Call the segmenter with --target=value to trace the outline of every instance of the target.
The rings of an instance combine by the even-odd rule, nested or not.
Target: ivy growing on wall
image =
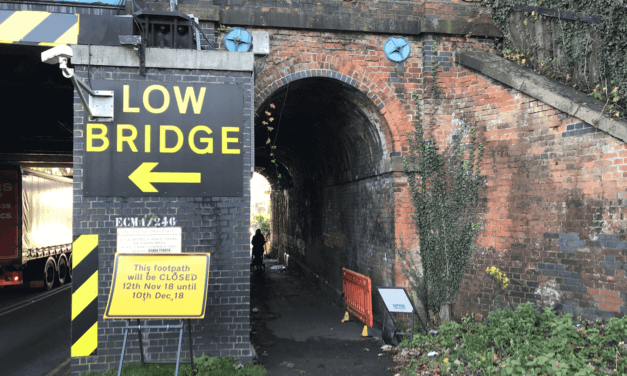
[[[275,152],[277,147],[276,144],[276,134],[273,142],[271,138],[271,135],[274,130],[274,128],[272,124],[275,120],[272,114],[269,110],[273,110],[277,107],[272,103],[271,103],[266,111],[264,111],[265,118],[266,119],[262,121],[262,125],[266,126],[268,137],[265,144],[269,149],[270,162],[274,165],[277,179],[275,184],[275,194],[278,195],[282,190],[281,183],[282,175],[279,171],[278,162],[277,163]]]
[[[552,78],[556,79],[605,102],[605,115],[614,118],[624,118],[627,107],[626,89],[627,83],[627,1],[620,0],[482,0],[491,10],[494,23],[502,30],[504,37],[497,49],[506,57]],[[524,13],[522,20],[516,24],[512,22],[511,13],[514,5],[530,5],[553,9],[560,12],[566,11],[580,15],[591,15],[596,19],[601,19],[598,23],[547,16],[533,11]],[[526,47],[520,48],[513,43],[512,31],[517,32],[533,22],[548,24],[550,19],[555,24],[551,29],[551,39],[549,44],[540,34],[525,39]]]
[[[453,131],[451,142],[445,152],[439,153],[433,133],[436,126],[436,111],[441,105],[442,90],[438,83],[438,59],[434,59],[431,74],[432,81],[431,94],[432,111],[428,127],[424,125],[418,96],[415,92],[414,97],[417,108],[413,128],[407,135],[409,155],[404,157],[403,166],[411,193],[411,199],[414,209],[412,216],[417,226],[420,245],[420,263],[416,262],[414,254],[404,247],[402,239],[399,253],[403,271],[424,307],[427,319],[431,321],[431,313],[438,314],[444,305],[453,303],[458,295],[462,279],[470,259],[480,224],[477,211],[481,178],[480,173],[482,150],[482,143],[477,144],[475,128],[468,125],[466,121],[462,120],[459,128]],[[433,50],[437,53],[437,45],[434,41]]]

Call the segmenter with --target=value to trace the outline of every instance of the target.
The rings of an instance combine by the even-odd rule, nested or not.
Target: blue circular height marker
[[[410,52],[410,46],[405,38],[399,38],[389,37],[384,45],[384,52],[387,57],[391,60],[396,62],[400,62],[404,60],[409,56]]]
[[[236,27],[232,28],[224,38],[224,42],[225,46],[228,51],[239,52],[245,52],[249,51],[252,45],[252,38],[251,34],[247,31],[241,28]]]

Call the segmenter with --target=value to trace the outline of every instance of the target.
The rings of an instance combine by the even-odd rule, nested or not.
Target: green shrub
[[[251,226],[255,227],[255,225],[259,228],[266,239],[269,239],[271,234],[270,217],[269,215],[268,215],[259,214],[254,216],[252,221],[251,222]]]
[[[487,375],[509,376],[542,375],[573,376],[613,374],[618,375],[627,375],[627,361],[624,341],[627,337],[627,316],[620,319],[612,318],[606,323],[599,321],[594,322],[586,320],[575,322],[572,315],[568,313],[562,316],[556,315],[552,308],[545,308],[542,314],[538,314],[529,301],[518,306],[514,311],[502,310],[490,313],[484,323],[470,323],[467,319],[463,325],[451,321],[439,326],[437,335],[416,334],[411,344],[406,338],[399,346],[417,348],[424,354],[423,358],[431,367],[450,372],[463,374],[466,367],[475,373],[480,371]],[[424,358],[429,351],[437,351],[438,355],[433,361]],[[414,361],[408,368],[417,366]]]

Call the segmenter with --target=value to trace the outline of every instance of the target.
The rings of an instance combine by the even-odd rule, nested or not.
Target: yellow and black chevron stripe
[[[81,235],[73,242],[72,259],[73,268],[72,281],[72,318],[71,335],[72,339],[71,356],[76,357],[93,355],[97,348],[98,294],[98,235]]]
[[[0,43],[9,43],[47,45],[53,46],[60,44],[77,44],[79,31],[79,14],[70,14],[54,13],[39,11],[14,11],[0,10]]]

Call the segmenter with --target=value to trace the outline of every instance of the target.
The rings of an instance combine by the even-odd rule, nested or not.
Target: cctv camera
[[[73,54],[71,47],[64,45],[60,45],[45,51],[41,53],[41,57],[43,62],[50,64],[59,64],[63,62],[67,63],[67,59],[72,58]]]
[[[62,72],[63,76],[67,78],[71,78],[74,73],[73,69],[67,67],[68,59],[73,56],[73,51],[69,46],[65,45],[60,45],[50,49],[42,52],[41,56],[43,62],[50,64],[58,64]]]

